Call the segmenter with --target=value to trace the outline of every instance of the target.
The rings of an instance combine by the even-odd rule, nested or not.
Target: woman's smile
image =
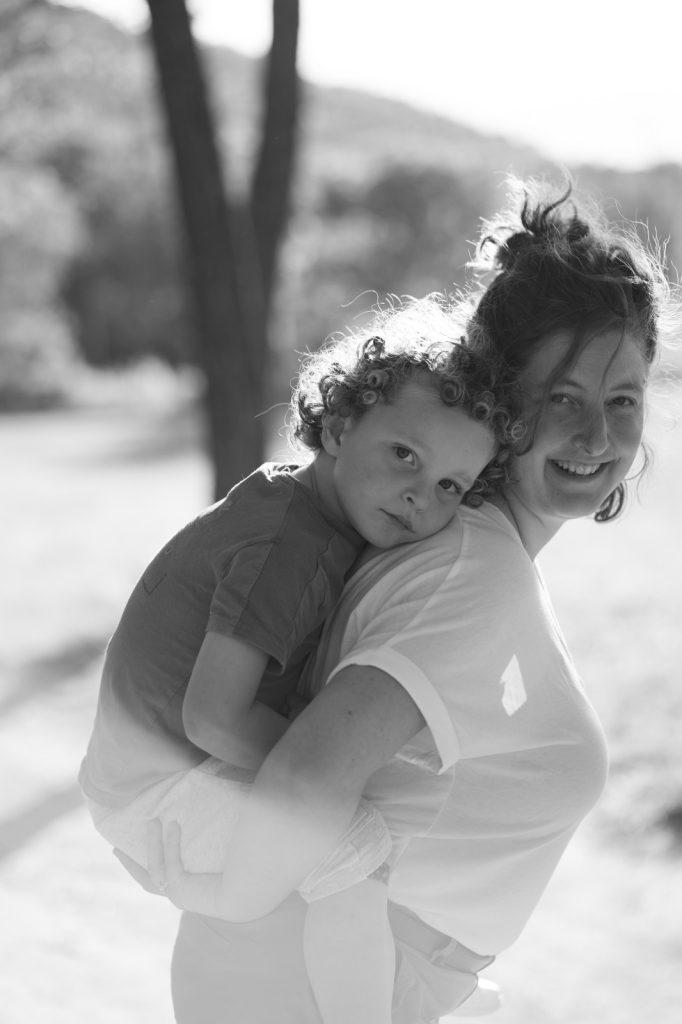
[[[595,336],[583,349],[573,364],[557,380],[553,377],[570,349],[572,338],[568,332],[560,332],[544,341],[530,361],[521,381],[528,396],[530,418],[535,417],[532,446],[515,460],[513,481],[508,487],[507,496],[532,512],[533,519],[546,521],[551,536],[561,521],[593,514],[624,478],[636,455],[642,436],[644,391],[646,372],[639,338],[627,332],[609,330]]]
[[[592,464],[570,460],[549,459],[548,462],[551,468],[557,471],[564,477],[568,479],[573,479],[580,483],[592,481],[603,473],[609,465],[611,460],[601,462]]]

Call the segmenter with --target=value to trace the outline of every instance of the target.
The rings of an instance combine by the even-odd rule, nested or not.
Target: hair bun
[[[501,269],[506,270],[510,269],[520,257],[528,255],[533,249],[537,248],[537,237],[529,231],[519,231],[510,235],[498,244],[496,255],[496,259]]]

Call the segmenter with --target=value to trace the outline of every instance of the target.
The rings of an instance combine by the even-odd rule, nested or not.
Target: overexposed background
[[[682,133],[679,127],[679,49],[668,0],[651,0],[644,9],[636,0],[576,0],[568,6],[545,0],[489,0],[485,3],[438,0],[301,0],[300,70],[307,79],[325,85],[341,85],[407,101],[487,133],[503,135],[532,144],[554,160],[566,163],[596,162],[634,169],[665,161],[682,161]],[[195,34],[207,42],[229,46],[255,57],[269,46],[270,6],[261,0],[193,0]],[[131,29],[142,30],[147,18],[144,0],[60,0],[96,11]]]

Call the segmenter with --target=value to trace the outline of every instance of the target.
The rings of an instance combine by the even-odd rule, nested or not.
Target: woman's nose
[[[573,440],[575,445],[587,454],[593,456],[601,455],[606,451],[609,442],[607,421],[603,409],[585,413],[577,427]]]

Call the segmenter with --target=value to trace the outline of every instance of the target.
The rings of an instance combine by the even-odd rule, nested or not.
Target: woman
[[[448,529],[407,551],[390,551],[366,562],[353,577],[329,625],[307,684],[316,698],[296,720],[263,765],[223,879],[223,895],[241,902],[242,919],[268,915],[238,926],[186,913],[176,944],[173,970],[175,1007],[179,1024],[227,1021],[320,1023],[301,963],[302,902],[286,895],[333,848],[363,793],[381,809],[395,839],[390,868],[391,921],[398,951],[393,1020],[405,1024],[434,1021],[467,998],[476,984],[476,972],[517,938],[579,822],[604,787],[606,759],[603,735],[567,652],[534,559],[565,521],[590,514],[606,523],[622,510],[627,475],[641,446],[647,377],[656,353],[665,288],[660,270],[635,239],[611,232],[595,219],[577,213],[566,195],[556,203],[530,202],[489,227],[480,250],[491,250],[496,277],[478,299],[470,330],[484,332],[521,379],[531,439],[501,497],[477,509],[465,509]],[[191,907],[192,877],[183,874],[172,845],[166,847],[168,891],[177,902]]]

